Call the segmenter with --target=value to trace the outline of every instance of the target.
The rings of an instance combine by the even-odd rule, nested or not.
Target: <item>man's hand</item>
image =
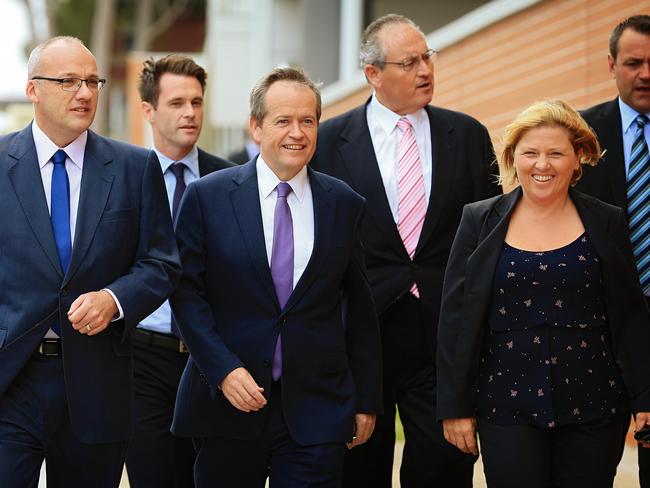
[[[478,448],[476,438],[476,418],[452,418],[450,419],[443,419],[443,426],[444,436],[447,441],[458,448],[463,452],[478,455]]]
[[[352,442],[346,444],[348,449],[351,449],[366,442],[370,437],[374,429],[376,420],[376,415],[372,414],[357,413],[355,416],[355,428]]]
[[[73,328],[82,334],[93,336],[103,331],[118,312],[117,306],[112,296],[106,290],[91,292],[80,295],[72,304],[67,314]]]
[[[229,373],[222,381],[220,388],[227,399],[234,407],[244,412],[258,411],[266,405],[267,401],[263,395],[264,388],[258,386],[248,371],[244,367],[239,367]]]
[[[635,432],[639,431],[645,427],[650,428],[650,412],[638,412],[635,416]],[[650,448],[650,442],[644,441],[639,441],[638,444],[639,447]]]

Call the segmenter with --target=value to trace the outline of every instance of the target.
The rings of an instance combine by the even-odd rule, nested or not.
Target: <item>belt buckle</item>
[[[189,351],[187,347],[183,341],[181,340],[179,340],[179,353],[189,353]]]
[[[39,353],[44,357],[60,357],[60,350],[53,352],[48,352],[45,348],[46,345],[49,344],[59,345],[60,349],[60,339],[55,339],[51,338],[51,339],[44,338],[39,345]]]

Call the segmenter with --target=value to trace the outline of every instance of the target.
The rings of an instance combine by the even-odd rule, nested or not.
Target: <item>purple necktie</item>
[[[294,255],[293,226],[291,212],[286,198],[292,190],[291,186],[285,182],[280,182],[276,188],[277,192],[277,198],[274,216],[274,225],[271,264],[271,274],[280,308],[284,308],[293,290]],[[275,382],[281,376],[282,368],[281,335],[278,335],[275,348],[272,370],[272,377]]]
[[[176,162],[169,166],[176,179],[176,183],[172,203],[172,216],[173,222],[175,222],[180,202],[186,187],[184,176],[185,164],[181,162]],[[172,312],[171,319],[171,332],[177,337],[181,337],[176,321]]]

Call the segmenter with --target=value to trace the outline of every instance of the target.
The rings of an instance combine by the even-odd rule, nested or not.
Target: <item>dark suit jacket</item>
[[[246,146],[242,149],[234,152],[228,155],[228,158],[232,161],[237,164],[243,164],[250,160]]]
[[[496,165],[491,166],[494,156],[488,132],[479,122],[467,115],[431,106],[425,107],[430,119],[433,163],[431,194],[423,229],[413,260],[409,258],[392,216],[373,147],[366,117],[366,104],[323,123],[319,129],[317,149],[311,164],[312,168],[342,179],[367,200],[367,210],[362,227],[362,238],[366,254],[366,263],[378,313],[382,313],[392,304],[409,291],[413,282],[417,283],[426,320],[430,320],[431,327],[427,330],[431,355],[435,357],[435,328],[437,324],[444,271],[452,242],[464,204],[501,193],[492,174],[498,171]]]
[[[161,304],[173,290],[180,274],[179,257],[174,239],[160,166],[154,153],[99,136],[89,131],[85,152],[75,237],[69,267],[64,277],[60,265],[38,164],[31,125],[19,132],[0,137],[0,214],[4,216],[0,244],[0,394],[8,388],[21,369],[37,349],[43,336],[57,319],[61,325],[64,369],[69,412],[73,428],[82,442],[123,442],[130,436],[132,388],[130,329]],[[123,307],[124,319],[110,324],[106,331],[92,337],[77,333],[70,325],[66,314],[71,304],[80,294],[109,287]]]
[[[204,176],[212,172],[230,167],[236,166],[233,163],[224,159],[206,152],[200,148],[196,148],[198,149],[198,154],[199,172],[200,176]]]
[[[621,119],[618,98],[611,101],[592,107],[580,114],[594,130],[599,140],[601,148],[607,152],[595,167],[583,166],[584,174],[577,184],[576,189],[596,197],[608,203],[621,207],[627,215],[627,190]]]
[[[494,276],[512,212],[522,194],[520,187],[508,194],[467,205],[464,210],[460,225],[451,252],[444,283],[443,299],[438,334],[438,402],[437,409],[439,419],[475,416],[479,367]],[[605,303],[616,363],[621,371],[634,410],[648,411],[650,407],[650,358],[647,347],[650,342],[650,321],[638,280],[632,251],[626,231],[626,224],[621,209],[574,190],[570,190],[570,195],[577,209],[586,231],[600,258]]]
[[[250,440],[259,439],[266,422],[268,407],[253,413],[243,413],[232,406],[217,387],[224,377],[237,367],[244,366],[269,397],[271,389],[271,366],[278,332],[282,331],[282,402],[287,426],[294,441],[304,445],[350,441],[355,412],[378,412],[381,407],[380,342],[374,306],[366,276],[358,228],[364,205],[363,199],[338,180],[308,170],[314,205],[314,247],[309,263],[284,309],[280,310],[270,272],[264,238],[255,164],[255,160],[244,165],[214,173],[189,184],[179,211],[176,232],[184,270],[181,283],[170,301],[183,337],[192,353],[180,382],[172,430],[176,435],[198,437],[219,437]]]

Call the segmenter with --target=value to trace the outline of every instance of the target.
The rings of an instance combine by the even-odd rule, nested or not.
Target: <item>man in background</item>
[[[37,46],[29,56],[26,92],[34,107],[34,121],[22,131],[0,137],[0,210],[5,217],[0,238],[0,469],[0,485],[8,488],[36,487],[42,462],[45,457],[48,486],[116,488],[120,482],[128,440],[133,429],[131,330],[170,295],[178,282],[180,267],[159,164],[153,152],[100,136],[89,130],[104,81],[99,75],[95,57],[76,37],[54,37]]]
[[[141,322],[133,333],[135,413],[135,433],[129,445],[127,457],[127,470],[131,488],[176,488],[193,487],[194,448],[190,440],[173,436],[170,431],[178,385],[189,354],[181,339],[170,309],[169,301],[165,301],[159,308]],[[233,165],[198,148],[196,144],[202,128],[206,71],[189,57],[172,53],[158,60],[145,60],[138,87],[144,114],[151,127],[153,136],[153,149],[158,156],[165,182],[169,206],[174,219],[186,185],[204,175]]]
[[[311,165],[315,169],[342,179],[367,199],[367,209],[363,219],[362,236],[369,276],[380,321],[383,357],[383,415],[378,417],[375,431],[369,442],[345,455],[344,487],[391,487],[396,406],[404,427],[405,444],[400,474],[402,487],[471,487],[475,456],[462,453],[444,439],[440,425],[436,420],[436,334],[445,266],[464,204],[500,193],[494,177],[493,150],[487,130],[476,120],[466,115],[428,105],[433,96],[435,51],[429,47],[421,30],[408,18],[390,13],[367,26],[362,39],[360,56],[365,76],[375,92],[365,104],[322,124],[319,130],[319,144]]]
[[[650,126],[648,122],[650,115],[650,15],[636,15],[625,20],[615,27],[610,36],[608,60],[609,71],[615,80],[618,92],[617,98],[585,110],[582,115],[594,130],[605,153],[596,167],[584,167],[584,175],[578,182],[576,188],[624,209],[627,214],[629,231],[642,287],[649,303],[650,299],[650,199],[650,155],[648,151],[650,140]],[[650,488],[650,444],[639,445],[638,453],[640,482],[642,488]],[[644,421],[636,419],[636,430],[643,428]],[[624,437],[621,441],[621,456],[624,448]],[[648,372],[648,383],[650,388],[650,372]]]

